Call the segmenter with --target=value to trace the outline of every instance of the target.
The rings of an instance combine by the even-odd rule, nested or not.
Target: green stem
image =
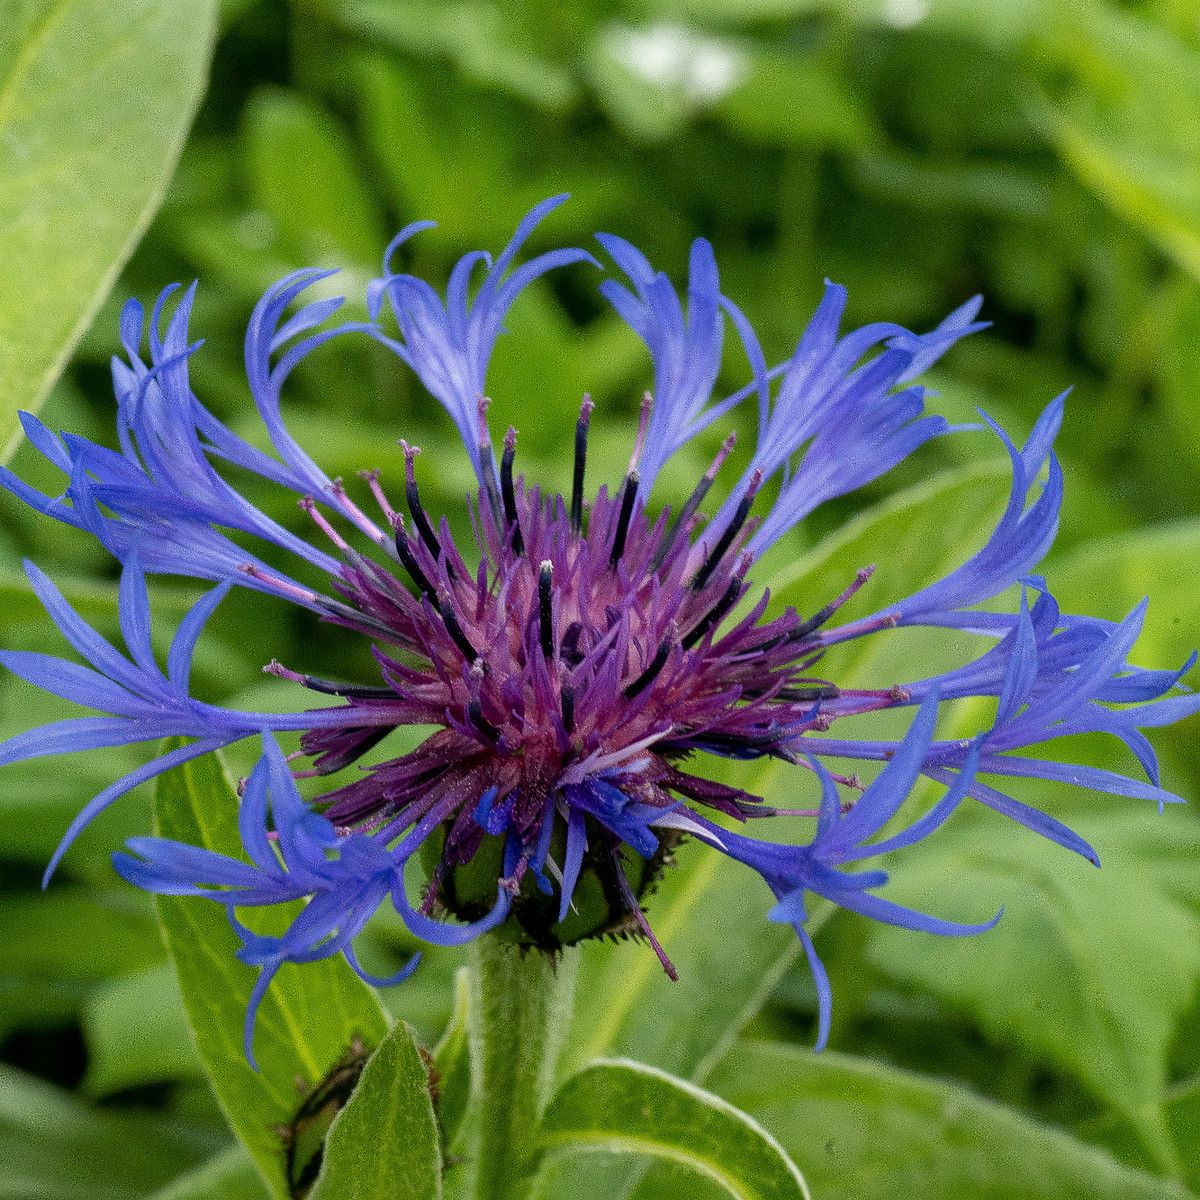
[[[520,948],[489,935],[476,940],[471,946],[471,1056],[478,1097],[479,1135],[474,1200],[521,1200],[528,1195],[537,1163],[533,1151],[537,1124],[550,1097],[557,1062],[568,1027],[579,953],[571,948],[553,960],[538,951]]]

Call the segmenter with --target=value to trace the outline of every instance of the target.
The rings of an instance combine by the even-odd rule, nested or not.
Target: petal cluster
[[[170,288],[155,305],[142,358],[143,310],[131,301],[121,319],[125,359],[114,359],[118,450],[23,419],[30,441],[67,479],[61,496],[47,497],[0,468],[0,484],[39,512],[92,533],[120,561],[123,654],[87,625],[32,563],[30,584],[83,664],[50,656],[0,650],[0,663],[31,683],[97,713],[33,729],[0,746],[0,762],[174,736],[195,739],[114,782],[84,807],[51,862],[47,879],[82,826],[117,796],[177,763],[248,737],[263,747],[239,804],[243,860],[158,838],[134,838],[116,868],[140,888],[223,903],[242,942],[238,958],[261,971],[246,1020],[246,1053],[252,1059],[254,1012],[280,966],[343,953],[358,971],[352,943],[378,905],[389,901],[422,941],[457,944],[506,922],[506,935],[547,950],[607,931],[645,936],[673,976],[641,901],[681,838],[693,837],[749,866],[776,898],[768,919],[794,924],[819,985],[819,1045],[828,1037],[832,990],[805,925],[810,893],[874,919],[933,934],[975,934],[994,924],[961,925],[899,907],[880,894],[885,871],[843,869],[930,837],[966,800],[977,801],[1094,860],[1082,838],[1009,792],[1028,776],[1168,803],[1144,728],[1174,722],[1200,708],[1175,671],[1130,665],[1145,605],[1118,623],[1062,613],[1037,568],[1055,536],[1064,478],[1053,452],[1064,397],[1051,402],[1020,449],[989,419],[1012,462],[1011,496],[993,534],[946,577],[857,621],[837,624],[840,607],[871,580],[866,566],[813,614],[776,610],[750,577],[757,558],[820,504],[875,480],[931,438],[951,432],[914,379],[960,338],[979,330],[977,297],[923,335],[883,322],[842,334],[846,291],[832,283],[790,357],[769,367],[745,314],[723,294],[711,246],[692,245],[686,301],[633,245],[609,234],[597,238],[628,284],[605,278],[599,290],[648,347],[654,373],[627,474],[584,497],[591,404],[585,397],[575,429],[571,495],[548,495],[516,470],[516,430],[508,430],[497,462],[484,399],[488,361],[509,309],[528,282],[561,265],[598,262],[582,249],[551,250],[517,265],[521,248],[563,196],[535,207],[494,262],[481,251],[456,264],[443,298],[426,281],[390,269],[393,251],[427,223],[410,224],[394,241],[366,298],[371,322],[331,324],[341,300],[302,301],[324,272],[296,272],[268,291],[253,313],[244,342],[248,389],[274,453],[259,450],[218,423],[189,387],[191,288],[166,317]],[[461,544],[421,499],[419,449],[406,443],[395,479],[364,471],[358,499],[321,469],[285,427],[281,391],[295,364],[333,337],[369,336],[398,354],[455,424],[480,484],[469,505],[475,545]],[[189,695],[189,662],[204,625],[233,585],[318,613],[333,636],[368,638],[376,671],[369,681],[329,681],[272,660],[263,669],[296,684],[297,712],[254,714],[201,703]],[[900,686],[848,687],[817,672],[828,647],[906,625],[947,627],[981,640],[973,660]],[[707,521],[700,511],[734,445],[731,434],[678,512],[657,509],[652,484],[672,454],[755,395],[758,436],[746,467]],[[146,573],[186,574],[215,584],[181,622],[162,670],[150,646]],[[771,756],[793,765],[798,804],[786,808],[711,777],[694,762],[710,755],[737,760]],[[1132,749],[1148,780],[1020,753],[1057,737],[1100,730]],[[223,477],[227,463],[296,494],[318,545],[265,517]],[[966,697],[992,697],[996,713],[968,739],[937,738],[939,705]],[[842,737],[841,721],[887,709],[916,710],[901,739]],[[414,750],[341,776],[397,727],[436,727]],[[310,589],[241,546],[248,536],[327,576],[326,591]],[[718,390],[727,320],[744,348],[750,380],[726,395]],[[304,900],[285,935],[262,936],[242,909]],[[922,776],[945,789],[939,800],[900,830],[894,819]],[[883,764],[871,783],[828,769],[826,760]],[[1019,584],[1018,611],[980,609]],[[295,781],[328,778],[333,786],[305,802]],[[284,758],[274,734],[299,732],[300,754]],[[768,818],[778,842],[740,831]]]

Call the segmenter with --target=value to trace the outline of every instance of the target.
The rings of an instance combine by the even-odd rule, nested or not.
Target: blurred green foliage
[[[964,422],[978,405],[1020,437],[1053,394],[1074,385],[1060,447],[1068,482],[1061,537],[1045,569],[1066,608],[1119,618],[1147,591],[1153,599],[1138,661],[1175,666],[1200,642],[1200,155],[1200,8],[1190,0],[465,0],[225,0],[208,92],[162,208],[43,408],[48,424],[113,441],[108,367],[122,302],[198,276],[193,387],[235,430],[261,443],[242,372],[241,333],[261,290],[295,266],[335,266],[354,313],[391,233],[412,219],[440,222],[403,249],[407,268],[440,284],[458,254],[501,247],[531,204],[560,190],[574,195],[533,237],[532,251],[619,232],[681,282],[692,237],[714,242],[725,291],[746,311],[773,361],[790,353],[827,276],[850,288],[849,322],[892,319],[922,332],[976,291],[994,327],[961,343],[934,372],[935,409]],[[794,942],[761,919],[769,898],[751,877],[690,847],[660,896],[663,940],[684,978],[672,986],[643,947],[586,947],[575,1053],[627,1053],[716,1089],[758,1116],[792,1150],[818,1196],[1186,1195],[1200,1188],[1199,824],[1191,811],[1154,812],[1038,784],[1021,793],[1094,837],[1102,873],[982,811],[962,810],[944,834],[899,856],[894,896],[974,921],[1009,906],[995,934],[951,945],[825,913],[817,940],[834,979],[836,1056],[809,1057],[816,996]],[[44,897],[36,884],[53,846],[80,805],[142,754],[137,748],[5,770],[0,798],[0,1012],[2,1197],[256,1194],[243,1157],[223,1153],[230,1137],[192,1049],[149,899],[117,883],[107,858],[126,836],[150,828],[150,796],[130,796],[86,831]],[[827,506],[763,565],[789,603],[823,603],[857,565],[881,563],[862,612],[924,583],[981,543],[1007,488],[991,435],[964,432],[931,445],[868,491]],[[495,428],[518,426],[522,469],[551,488],[567,482],[566,438],[584,390],[598,403],[590,478],[619,479],[639,395],[651,377],[639,343],[595,295],[596,271],[581,265],[538,282],[518,302],[489,374]],[[391,355],[349,338],[305,361],[289,386],[287,418],[298,439],[332,476],[375,466],[399,477],[398,436],[423,445],[427,504],[461,524],[472,473],[447,419]],[[299,614],[263,614],[261,597],[244,592],[223,605],[194,668],[202,698],[266,705],[291,701],[257,670],[273,657],[319,674],[366,677],[367,653]],[[113,631],[113,565],[95,543],[3,501],[0,640],[18,649],[62,649],[20,582],[19,557],[32,555],[105,630]],[[434,950],[411,981],[382,997],[432,1047],[451,1014],[456,954]],[[877,685],[930,672],[964,646],[913,634],[830,663],[830,671]],[[1160,733],[1167,787],[1200,797],[1195,722]],[[0,724],[6,736],[62,710],[8,677],[0,682]],[[369,928],[363,965],[394,969],[415,947],[396,920]],[[663,500],[678,501],[707,461],[708,443],[682,451],[661,480]],[[678,1181],[614,1169],[611,1194],[672,1195]],[[164,637],[192,592],[168,579],[154,589]],[[737,776],[744,787],[787,796],[795,778],[771,766]],[[292,499],[249,484],[254,502],[299,530]],[[573,1181],[565,1168],[544,1195],[595,1194],[602,1172]],[[49,491],[59,484],[25,447],[14,468]],[[1088,741],[1071,753],[1133,770],[1108,744]],[[57,283],[63,318],[87,312],[88,294]],[[114,149],[106,175],[124,183],[135,166]],[[741,384],[746,366],[731,346],[725,382]]]

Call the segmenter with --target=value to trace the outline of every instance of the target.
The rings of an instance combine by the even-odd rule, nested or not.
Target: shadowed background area
[[[40,411],[45,424],[113,444],[110,358],[121,304],[197,278],[192,387],[235,432],[264,445],[242,367],[242,331],[262,290],[297,266],[340,267],[324,294],[346,294],[349,319],[367,319],[363,293],[393,232],[413,219],[439,222],[404,245],[398,265],[440,287],[463,252],[500,249],[531,205],[563,190],[573,198],[534,232],[528,254],[619,233],[682,285],[693,237],[713,242],[724,290],[748,315],[772,364],[790,355],[829,278],[849,288],[846,327],[887,319],[923,333],[976,292],[993,327],[960,342],[928,376],[931,410],[966,423],[980,406],[1020,442],[1051,397],[1074,385],[1058,447],[1067,481],[1060,539],[1043,569],[1065,609],[1119,619],[1147,592],[1153,601],[1135,662],[1177,667],[1200,640],[1200,101],[1200,16],[1192,0],[631,0],[623,5],[573,0],[225,0],[209,86],[163,204]],[[817,993],[781,939],[770,978],[736,982],[747,931],[764,924],[757,880],[722,873],[692,844],[659,895],[668,951],[699,989],[743,995],[734,1011],[688,1010],[675,1026],[646,1019],[677,1004],[647,947],[586,946],[572,1054],[624,1052],[698,1080],[755,1114],[789,1149],[818,1197],[1176,1196],[1200,1189],[1200,828],[1194,810],[1167,812],[1033,782],[1021,795],[1079,829],[1099,851],[1102,872],[978,808],[958,813],[939,836],[896,857],[891,897],[957,921],[1008,913],[988,936],[950,945],[837,914],[816,935],[837,996],[830,1055],[810,1057]],[[120,883],[108,860],[126,837],[149,831],[152,791],[142,788],[86,829],[45,895],[37,882],[61,834],[84,801],[143,758],[136,747],[3,768],[0,794],[0,1197],[108,1200],[149,1195],[231,1142],[196,1057],[149,897]],[[983,543],[1008,492],[1007,462],[992,434],[968,431],[935,440],[871,487],[823,506],[754,572],[806,611],[839,592],[858,566],[879,562],[862,613],[935,579]],[[580,263],[536,281],[514,306],[488,375],[493,435],[518,427],[518,469],[555,491],[569,488],[573,424],[585,391],[594,399],[590,486],[620,481],[650,364],[639,341],[598,296],[599,271]],[[305,360],[288,383],[284,413],[297,439],[332,477],[378,467],[400,492],[400,437],[419,444],[422,499],[469,540],[463,500],[475,477],[450,420],[397,359],[367,338],[342,338]],[[196,695],[240,707],[296,706],[283,684],[259,673],[272,658],[333,679],[370,678],[364,646],[256,594],[237,590],[220,608],[194,664]],[[33,514],[0,496],[0,645],[60,654],[62,647],[19,570],[31,556],[98,627],[115,634],[116,566],[93,540]],[[450,1016],[457,951],[433,949],[413,978],[383,998],[432,1045]],[[938,640],[914,635],[879,653],[844,648],[836,677],[870,687],[933,671]],[[750,407],[688,445],[665,469],[656,499],[681,503],[731,427],[753,431]],[[1156,733],[1168,789],[1200,798],[1196,719]],[[55,701],[7,675],[0,682],[3,737],[59,714]],[[363,962],[394,970],[416,947],[398,921],[379,916],[364,935]],[[150,589],[164,640],[198,590],[161,578]],[[236,478],[256,506],[308,535],[287,494]],[[737,785],[797,806],[769,765],[727,769]],[[540,1195],[604,1195],[597,1178],[563,1168]],[[26,446],[12,468],[54,494],[62,484]],[[1066,748],[1079,761],[1133,768],[1100,740]],[[721,386],[730,392],[749,376],[731,336]],[[685,1185],[661,1168],[637,1185],[644,1200]],[[623,1007],[590,1011],[588,997],[616,979]],[[169,65],[144,80],[147,102],[172,85]],[[234,1194],[182,1183],[162,1197]],[[407,749],[397,733],[373,757]],[[751,436],[726,470],[736,480]]]

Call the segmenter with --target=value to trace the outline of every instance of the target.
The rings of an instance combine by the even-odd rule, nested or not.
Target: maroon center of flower
[[[517,886],[547,820],[566,819],[571,790],[603,784],[600,795],[665,811],[695,800],[742,819],[775,812],[747,793],[684,772],[678,764],[695,749],[743,759],[771,753],[795,759],[788,742],[831,721],[822,704],[843,694],[829,683],[805,675],[821,655],[819,628],[845,596],[805,622],[793,610],[760,625],[768,595],[723,635],[719,628],[747,592],[749,509],[759,482],[756,475],[727,527],[700,532],[697,509],[734,441],[731,437],[674,521],[666,511],[651,523],[638,494],[638,475],[632,468],[614,496],[601,486],[585,525],[582,498],[588,403],[577,427],[575,476],[570,504],[513,478],[515,431],[508,430],[498,487],[482,488],[471,511],[480,554],[475,570],[460,555],[444,516],[435,530],[421,504],[413,465],[418,450],[405,445],[408,523],[392,509],[373,472],[364,474],[394,531],[394,556],[409,581],[356,553],[318,517],[346,558],[339,589],[348,603],[326,617],[372,636],[384,687],[333,685],[271,665],[273,672],[347,699],[359,719],[350,727],[311,730],[301,740],[318,776],[347,766],[402,723],[442,726],[412,752],[371,767],[362,778],[325,795],[326,816],[341,828],[376,828],[401,817],[397,827],[444,825],[448,829],[435,883],[452,867],[470,860],[488,832],[517,837],[521,852],[510,881]],[[592,810],[614,854],[624,838]],[[870,693],[862,708],[894,703],[891,693]],[[868,577],[862,571],[846,596]],[[621,825],[617,804],[610,825]]]

